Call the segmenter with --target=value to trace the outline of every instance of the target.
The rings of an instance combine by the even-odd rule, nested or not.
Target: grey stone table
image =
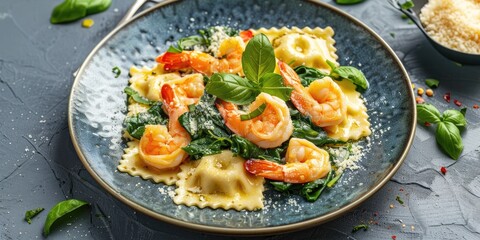
[[[165,224],[135,211],[112,197],[95,182],[80,162],[72,145],[68,131],[67,116],[67,102],[73,79],[72,74],[99,40],[109,32],[122,17],[131,3],[130,1],[114,1],[108,11],[93,16],[96,25],[89,29],[81,28],[80,22],[64,25],[50,25],[49,20],[51,9],[61,1],[2,0],[0,7],[0,239],[40,239],[46,212],[41,213],[30,225],[23,220],[25,211],[39,206],[48,210],[58,202],[70,198],[84,199],[92,203],[90,208],[85,208],[59,225],[48,238],[55,239],[221,239],[225,237],[204,234]],[[480,239],[480,110],[471,108],[475,104],[480,104],[480,66],[461,66],[446,59],[434,50],[417,28],[404,19],[383,0],[367,0],[363,3],[350,6],[340,6],[329,0],[327,2],[349,12],[372,28],[386,40],[402,60],[413,82],[418,86],[424,86],[425,78],[434,78],[441,81],[434,97],[426,99],[442,111],[448,108],[459,108],[442,100],[443,93],[450,92],[453,99],[459,99],[467,109],[468,128],[462,135],[465,148],[458,161],[453,161],[439,151],[435,141],[433,128],[418,126],[413,146],[404,164],[390,182],[370,199],[345,216],[317,227],[283,235],[266,237],[272,239],[389,239],[399,239]],[[352,227],[360,223],[370,224],[368,231],[351,232]],[[444,176],[440,171],[442,165],[448,169]],[[404,205],[395,200],[397,196],[404,200]]]

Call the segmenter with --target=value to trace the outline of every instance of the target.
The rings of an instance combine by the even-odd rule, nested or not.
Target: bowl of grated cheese
[[[413,0],[414,6],[410,8],[402,7],[402,4],[397,0],[391,0],[393,6],[402,12],[414,22],[424,34],[437,51],[449,59],[459,63],[473,65],[480,65],[480,1],[476,0]]]

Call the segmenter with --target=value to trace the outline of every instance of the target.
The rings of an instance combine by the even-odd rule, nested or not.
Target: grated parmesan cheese
[[[480,0],[430,0],[421,10],[420,18],[428,34],[434,39],[444,46],[463,52],[469,53],[480,54]]]

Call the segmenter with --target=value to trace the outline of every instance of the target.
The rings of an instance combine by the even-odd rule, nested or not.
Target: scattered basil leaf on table
[[[435,88],[439,86],[439,80],[433,79],[426,79],[425,82],[427,86],[431,88]]]
[[[118,78],[120,76],[121,72],[120,68],[117,66],[113,68],[112,69],[112,73],[113,73],[116,75],[113,77]]]
[[[441,147],[452,159],[457,160],[463,150],[463,145],[459,129],[455,124],[447,121],[443,122],[440,122],[437,127],[436,134],[436,138],[437,142]]]
[[[424,123],[428,122],[429,123],[437,123],[441,121],[441,115],[440,113],[433,105],[429,104],[417,104],[416,109],[417,107],[417,117],[420,122]]]
[[[111,0],[66,0],[55,7],[52,12],[50,20],[51,24],[65,23],[77,20],[91,14],[98,13],[104,11],[109,8],[111,4]]]
[[[50,210],[45,221],[43,232],[46,237],[50,234],[52,224],[57,220],[64,216],[65,215],[81,207],[88,204],[87,202],[75,199],[70,199],[58,203]]]
[[[413,7],[414,7],[414,3],[410,0],[409,0],[405,1],[405,2],[401,4],[401,8],[405,10],[407,10]]]
[[[367,231],[369,227],[367,226],[369,225],[363,224],[359,224],[361,225],[354,226],[352,230],[352,233],[356,232],[362,229],[365,231]]]
[[[356,4],[362,2],[366,0],[336,0],[336,2],[337,4],[346,5]]]
[[[400,203],[400,204],[404,204],[404,201],[400,198],[401,197],[397,195],[396,197],[396,201]]]
[[[147,105],[152,105],[156,103],[158,101],[153,101],[146,98],[142,96],[136,91],[134,89],[130,87],[126,87],[124,90],[125,93],[134,100],[139,103]]]
[[[439,145],[452,159],[457,160],[463,150],[463,145],[460,133],[460,131],[466,127],[467,123],[464,114],[464,112],[456,110],[445,110],[441,116],[439,112],[433,105],[429,104],[417,104],[417,113],[418,121],[425,123],[425,122],[434,123],[438,124],[436,131],[436,140]]]
[[[26,211],[24,219],[26,221],[30,224],[31,224],[31,219],[35,217],[37,215],[45,209],[43,208],[35,208],[37,209],[33,209]]]

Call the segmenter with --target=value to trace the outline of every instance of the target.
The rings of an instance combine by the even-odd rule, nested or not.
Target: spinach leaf
[[[212,41],[212,37],[215,33],[220,31],[224,32],[228,36],[238,36],[238,30],[229,27],[223,26],[215,26],[217,27],[212,27],[204,29],[201,29],[198,31],[199,35],[194,35],[182,38],[168,48],[167,52],[175,53],[179,53],[185,50],[190,50],[197,46],[202,47],[200,46],[206,47],[210,46]]]
[[[52,12],[50,19],[50,22],[53,24],[64,23],[74,21],[89,15],[97,13],[102,12],[109,8],[111,4],[111,0],[66,0],[55,7]]]
[[[267,73],[273,73],[275,68],[276,61],[275,59],[274,50],[267,36],[263,34],[259,34],[250,39],[242,56],[242,65],[246,78],[254,82],[258,83],[263,75]]]
[[[430,104],[417,104],[416,106],[417,112],[417,116],[418,120],[422,123],[428,122],[429,123],[437,123],[441,121],[441,115],[437,108]]]
[[[287,146],[288,141],[283,144],[279,147],[271,149],[263,149],[254,144],[248,140],[235,134],[230,137],[231,143],[230,149],[234,153],[246,159],[261,159],[273,161],[278,163],[282,163],[281,155],[285,150]]]
[[[241,104],[241,105],[250,103],[255,100],[256,97],[260,92],[254,83],[246,79],[234,74],[217,73],[212,75],[205,88],[208,93],[214,95],[223,100],[237,104]]]
[[[282,76],[278,74],[274,73],[266,73],[260,78],[259,83],[260,91],[263,92],[267,93],[273,96],[279,97],[281,99],[285,101],[289,101],[291,93],[293,89],[294,88],[284,86]]]
[[[153,101],[146,98],[142,96],[136,91],[132,88],[130,87],[126,87],[124,90],[125,93],[134,100],[139,103],[147,105],[152,105],[157,102],[155,101]]]
[[[318,79],[321,79],[329,75],[327,74],[322,72],[318,69],[304,66],[300,65],[294,69],[295,71],[298,75],[300,77],[301,83],[304,87],[308,87],[312,82]]]
[[[35,208],[37,209],[33,209],[26,211],[24,219],[26,221],[30,224],[31,224],[31,219],[35,217],[37,215],[45,209],[43,208]]]
[[[70,199],[58,203],[52,208],[48,214],[44,225],[43,233],[46,237],[50,233],[52,224],[58,219],[67,214],[83,206],[88,204],[87,202],[75,199]]]
[[[168,115],[164,113],[161,102],[157,102],[145,112],[140,113],[136,115],[125,118],[124,123],[126,126],[126,130],[133,138],[139,139],[142,137],[145,130],[145,125],[159,125],[157,124],[166,125],[168,122]]]
[[[305,197],[307,201],[308,201],[312,202],[317,200],[327,186],[327,183],[332,180],[333,172],[333,170],[331,170],[325,179],[318,179],[312,182],[306,183],[302,189],[301,191],[301,195]]]
[[[305,139],[320,147],[327,144],[332,144],[345,143],[339,140],[328,137],[324,130],[312,124],[309,120],[305,119],[298,119],[293,121],[294,130],[292,134],[292,137]]]
[[[288,192],[292,186],[294,184],[290,183],[282,182],[271,181],[270,184],[273,185],[275,190],[281,192]]]
[[[327,187],[329,188],[333,187],[343,174],[343,172],[342,172],[338,174],[335,174],[337,175],[328,182],[327,183]]]
[[[181,148],[190,155],[191,159],[196,160],[201,158],[206,155],[211,155],[221,153],[221,150],[230,146],[230,139],[226,138],[204,137],[190,142],[188,146]]]
[[[459,129],[455,124],[451,122],[446,121],[444,122],[439,122],[436,131],[436,138],[437,142],[440,146],[452,159],[457,160],[463,150],[463,145]]]
[[[204,137],[213,135],[220,137],[228,137],[230,132],[224,124],[223,119],[220,115],[214,103],[215,103],[216,97],[209,94],[205,93],[201,98],[198,104],[191,109],[190,111],[183,114],[179,117],[179,122],[187,131],[191,136],[193,140],[199,139]]]
[[[329,76],[334,79],[337,80],[342,81],[340,80],[346,79],[352,82],[357,87],[356,91],[363,92],[367,90],[369,86],[369,84],[366,78],[363,73],[358,69],[354,67],[350,66],[342,66],[336,67],[334,63],[328,60],[327,59],[327,63],[331,68],[332,69]]]

